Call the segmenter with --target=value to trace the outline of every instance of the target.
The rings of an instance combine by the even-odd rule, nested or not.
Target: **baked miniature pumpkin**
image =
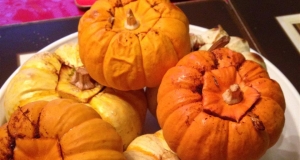
[[[45,159],[43,158],[59,160],[78,159],[85,160],[108,159],[121,160],[125,159],[123,155],[123,150],[122,139],[113,126],[103,120],[95,110],[81,103],[78,103],[69,99],[59,99],[46,102],[48,101],[37,101],[29,103],[23,107],[19,107],[12,115],[9,121],[0,128],[0,155],[1,159],[12,159],[16,160],[21,159]]]
[[[160,159],[165,160],[179,160],[179,159],[175,153],[170,149],[165,140],[163,136],[163,130],[159,130],[152,134],[145,134],[138,137],[133,140],[129,145],[127,149],[124,153],[126,160],[156,160]]]
[[[259,64],[264,68],[266,68],[266,65],[262,57],[255,53],[251,52],[250,46],[249,45],[247,41],[239,37],[231,36],[228,35],[226,31],[221,27],[223,26],[218,25],[217,27],[209,29],[205,31],[196,33],[190,33],[191,49],[192,51],[201,50],[208,51],[206,50],[210,50],[213,48],[217,48],[221,46],[240,53],[244,56],[246,60],[250,60],[255,62]],[[157,93],[159,86],[157,87],[147,87],[146,90],[146,96],[148,100],[148,108],[151,113],[155,116],[156,116],[157,103]]]
[[[121,90],[132,90],[141,89],[146,86],[150,87],[154,87],[159,85],[162,78],[165,73],[170,67],[175,66],[179,59],[190,52],[189,25],[188,19],[182,11],[168,0],[102,0],[95,2],[91,8],[83,15],[79,22],[78,33],[81,60],[93,79],[103,85]]]
[[[265,153],[267,149],[274,145],[279,138],[283,128],[285,119],[284,115],[285,107],[285,103],[283,93],[278,83],[269,78],[267,71],[257,63],[247,60],[239,53],[226,48],[220,48],[212,51],[196,51],[189,54],[180,60],[176,66],[171,68],[165,75],[159,88],[157,97],[158,101],[157,116],[159,124],[163,130],[164,136],[166,141],[170,147],[182,160],[199,159],[213,160],[218,159],[226,159],[230,160],[239,159],[258,159]]]
[[[8,120],[10,116],[18,107],[34,101],[41,100],[49,101],[54,99],[65,98],[71,99],[88,105],[95,109],[99,113],[102,118],[116,128],[117,132],[121,135],[125,149],[130,142],[136,137],[141,134],[146,115],[147,107],[147,101],[143,90],[121,91],[100,85],[94,81],[83,67],[79,57],[78,48],[78,44],[68,44],[60,46],[54,53],[40,53],[35,55],[22,65],[16,75],[11,80],[5,92],[3,102],[5,109],[6,120]]]

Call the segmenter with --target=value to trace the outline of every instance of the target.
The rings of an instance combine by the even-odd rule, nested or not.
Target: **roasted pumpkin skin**
[[[133,139],[141,134],[144,125],[147,109],[147,100],[143,89],[137,90],[123,91],[103,86],[88,78],[88,75],[82,75],[76,78],[79,79],[83,79],[80,86],[86,86],[87,82],[93,82],[93,87],[88,89],[82,89],[72,82],[78,70],[82,69],[83,65],[79,57],[78,44],[76,43],[60,45],[59,48],[53,52],[45,52],[36,54],[23,64],[12,78],[8,85],[4,94],[3,103],[6,119],[8,121],[12,113],[19,107],[38,100],[44,100],[49,101],[62,98],[71,99],[81,103],[83,103],[95,109],[105,121],[113,125],[121,136],[123,141],[124,150]]]
[[[158,91],[158,100],[157,115],[158,121],[163,131],[165,139],[172,150],[178,154],[179,158],[183,160],[194,159],[241,159],[258,159],[265,153],[267,149],[274,145],[279,138],[283,128],[285,119],[284,117],[285,103],[283,93],[278,83],[274,80],[270,79],[266,70],[255,62],[246,60],[242,55],[227,48],[221,48],[211,51],[196,51],[191,53],[180,60],[176,66],[171,68],[164,76]],[[228,91],[232,84],[237,84],[240,92],[237,95],[241,96],[241,100],[233,104],[227,104],[228,97],[234,97],[236,92],[232,92],[230,96],[222,94]],[[237,98],[229,99],[232,103]]]
[[[240,53],[244,56],[246,60],[250,60],[255,62],[259,64],[264,68],[266,68],[266,65],[262,56],[252,52],[249,44],[246,40],[239,37],[234,36],[230,36],[222,27],[223,26],[219,25],[217,27],[209,29],[203,32],[199,33],[195,33],[191,32],[190,35],[191,47],[191,51],[202,50],[211,50],[212,47],[220,47],[221,45],[225,45],[224,47],[228,48],[236,52]],[[156,116],[157,100],[157,93],[159,86],[157,87],[147,87],[146,90],[146,94],[148,101],[148,108],[153,115]]]
[[[155,87],[159,85],[162,78],[165,73],[170,67],[175,66],[179,59],[190,52],[189,25],[188,19],[182,11],[168,0],[122,0],[118,1],[112,0],[102,0],[95,2],[93,6],[84,14],[80,20],[78,30],[78,35],[80,50],[80,56],[83,63],[93,79],[103,85],[121,90],[132,90],[141,89],[146,86],[151,87]],[[136,28],[128,28],[128,18],[129,13],[134,14],[130,17],[134,17],[138,24]]]
[[[0,134],[0,148],[1,152],[0,157],[13,157],[13,159],[40,159],[44,158],[57,159],[86,159],[90,160],[103,159],[110,159],[121,160],[125,159],[123,155],[123,150],[122,139],[113,126],[103,120],[95,110],[81,103],[78,103],[69,99],[57,99],[48,102],[46,101],[35,101],[19,108],[13,114],[10,120],[0,128]]]

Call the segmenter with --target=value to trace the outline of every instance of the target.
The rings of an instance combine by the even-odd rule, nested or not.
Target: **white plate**
[[[278,142],[271,148],[267,152],[262,158],[262,160],[293,160],[300,159],[300,98],[299,94],[290,82],[271,62],[264,58],[270,77],[278,82],[282,88],[285,97],[286,105],[285,117],[286,119],[284,128],[281,136]],[[51,44],[39,51],[40,52],[49,51],[53,51],[63,44],[68,43],[77,43],[77,32],[70,35],[60,39]],[[18,68],[8,79],[0,89],[0,124],[3,124],[5,121],[3,102],[3,95],[6,88],[9,82],[13,76],[17,73]],[[159,129],[157,122],[150,114],[147,114],[146,122],[145,126],[147,126],[144,131],[145,133],[153,132]],[[207,30],[207,29],[198,26],[190,25],[190,32],[193,33],[198,34]]]

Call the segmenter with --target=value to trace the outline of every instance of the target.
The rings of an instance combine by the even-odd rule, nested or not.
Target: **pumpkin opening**
[[[126,21],[125,22],[125,28],[129,30],[134,30],[138,28],[140,24],[139,23],[136,19],[131,9],[128,9],[126,17],[127,17]]]
[[[259,99],[260,95],[254,88],[245,85],[242,80],[235,67],[232,66],[209,71],[205,73],[204,78],[204,84],[202,92],[203,94],[203,110],[206,112],[220,117],[238,122],[249,110],[255,102]]]

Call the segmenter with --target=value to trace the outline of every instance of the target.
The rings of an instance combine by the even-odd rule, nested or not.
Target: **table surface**
[[[27,22],[56,19],[69,17],[74,16],[79,16],[83,14],[84,12],[85,11],[79,8],[75,5],[74,0],[51,0],[47,1],[41,0],[0,0],[0,26],[7,25],[16,24],[20,24],[26,22]]]
[[[227,31],[229,35],[242,37],[248,41],[251,47],[259,52],[277,66],[292,83],[299,92],[300,90],[300,80],[298,72],[300,71],[299,54],[294,54],[293,48],[289,45],[284,45],[285,49],[282,45],[275,44],[273,36],[280,35],[279,33],[271,35],[267,33],[263,34],[264,30],[258,30],[260,24],[255,23],[255,19],[251,19],[251,15],[258,14],[256,10],[250,9],[256,7],[254,2],[237,0],[231,0],[229,4],[221,0],[203,0],[199,1],[188,1],[175,3],[185,12],[191,24],[207,28],[212,28],[220,25]],[[31,21],[30,18],[27,23],[22,22],[5,25],[0,26],[0,71],[1,69],[0,83],[1,87],[5,81],[13,72],[18,67],[17,54],[37,51],[49,44],[65,36],[77,31],[77,27],[80,16],[85,12],[73,6],[68,8],[65,15],[61,13],[56,16],[57,18],[47,19],[46,11],[42,10],[41,12],[45,12],[44,19],[35,20]],[[65,0],[62,5],[71,5],[71,1]],[[21,15],[21,13],[15,13],[14,20],[18,20],[16,15]],[[287,44],[285,40],[281,38],[283,42],[277,42],[281,44]],[[284,52],[288,46],[289,54]],[[281,48],[274,51],[274,48],[281,46]],[[272,39],[272,41],[268,43],[266,39]],[[27,3],[22,5],[29,5],[30,1],[27,1]],[[291,8],[297,8],[298,3],[293,5],[297,6]],[[279,27],[274,24],[273,23],[274,28]],[[243,5],[245,2],[249,7]],[[49,7],[52,2],[48,2]],[[60,16],[64,16],[65,18],[59,18]],[[244,23],[241,19],[249,23]],[[0,4],[5,3],[2,0]],[[296,12],[295,9],[290,11]],[[55,6],[53,2],[51,6]],[[269,6],[274,7],[270,3]],[[7,2],[13,3],[14,2],[8,1]],[[260,28],[266,27],[265,25]],[[237,11],[239,14],[237,17]],[[267,38],[264,36],[270,36]],[[282,61],[284,58],[285,62]]]

